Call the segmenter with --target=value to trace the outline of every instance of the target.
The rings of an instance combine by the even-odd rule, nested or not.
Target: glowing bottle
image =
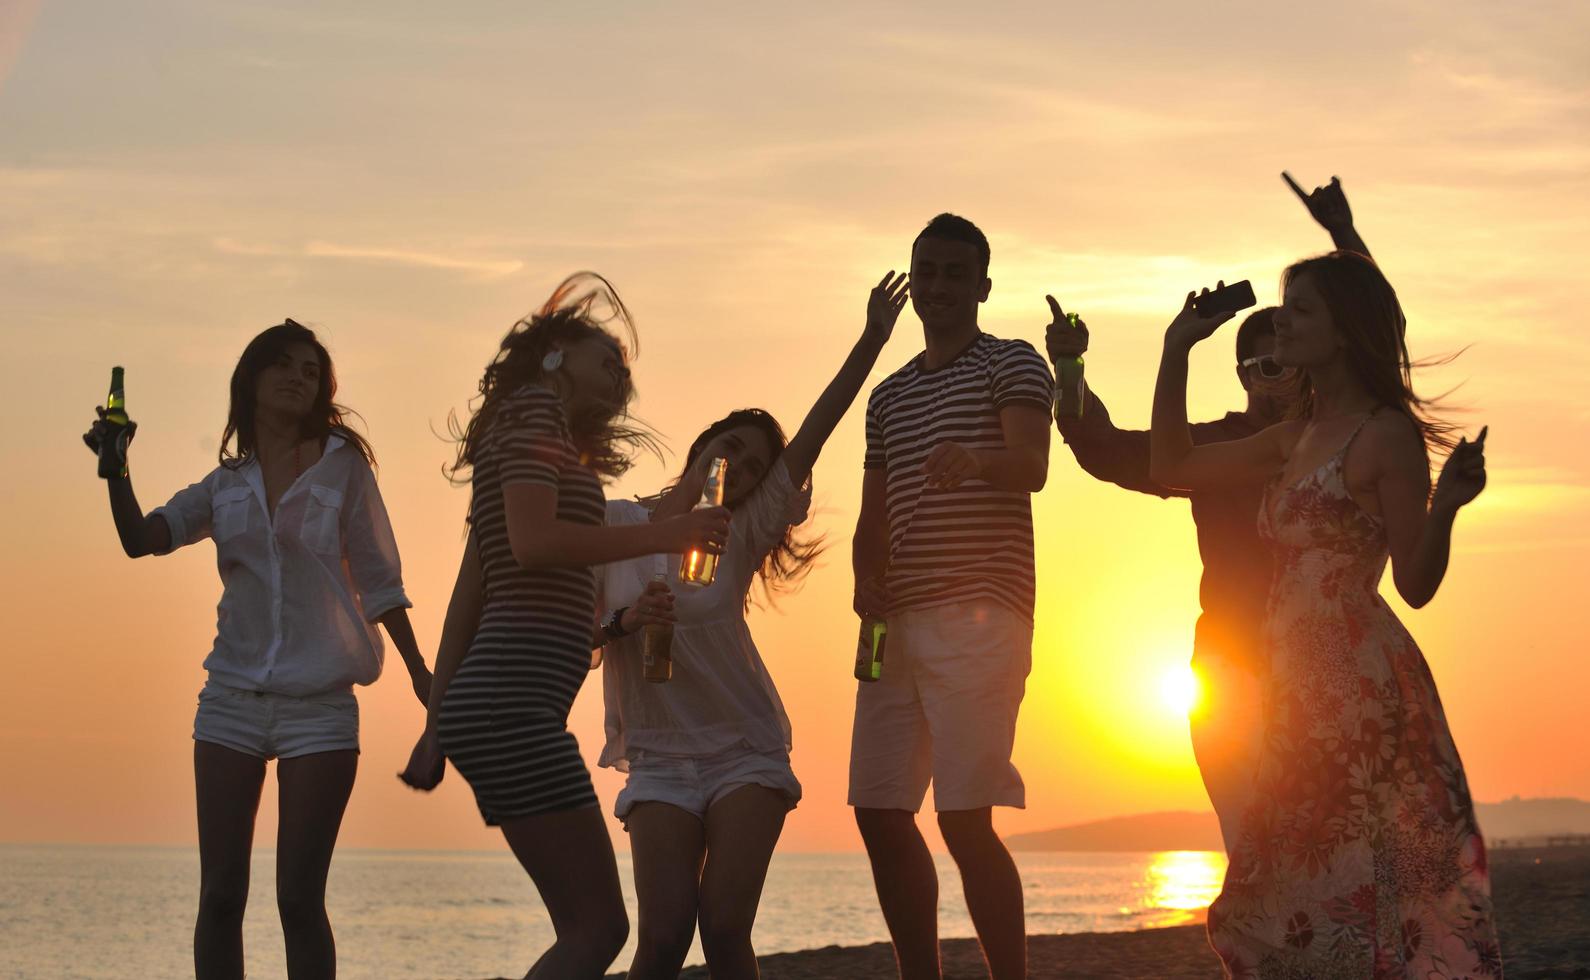
[[[857,680],[865,682],[874,682],[880,680],[887,637],[887,625],[884,620],[876,618],[864,618],[861,625],[854,671],[854,675]]]
[[[1080,354],[1056,359],[1055,367],[1054,415],[1057,421],[1082,419],[1086,393],[1084,378],[1084,360]],[[1078,327],[1078,314],[1066,313],[1066,319],[1074,329]]]
[[[126,453],[129,435],[129,422],[125,405],[124,382],[124,368],[117,366],[112,369],[110,388],[107,398],[105,419],[106,432],[98,447],[98,475],[104,479],[124,478],[128,475]]]
[[[679,581],[684,584],[699,587],[712,585],[720,557],[698,548],[690,551],[685,555],[680,566]],[[705,487],[696,509],[722,506],[724,498],[724,484],[726,476],[726,459],[716,456],[711,462]]]

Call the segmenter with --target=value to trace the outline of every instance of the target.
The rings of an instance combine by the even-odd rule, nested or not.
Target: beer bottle
[[[109,393],[106,400],[105,433],[98,446],[98,475],[103,479],[124,478],[128,475],[126,453],[128,443],[129,421],[125,406],[124,381],[124,370],[120,365],[112,368]]]
[[[710,586],[714,580],[720,557],[698,548],[689,550],[680,566],[679,579],[682,584],[700,587]],[[716,456],[711,462],[706,483],[696,509],[722,506],[724,498],[724,483],[726,476],[726,459]]]
[[[884,619],[868,617],[863,619],[861,625],[854,671],[854,675],[857,680],[865,682],[874,682],[880,680],[887,637],[887,623]]]
[[[670,681],[672,668],[671,645],[674,631],[673,624],[648,624],[643,627],[643,675],[647,681],[658,683]],[[651,579],[656,583],[666,583],[666,575],[660,572]]]
[[[1086,388],[1084,380],[1084,361],[1081,355],[1061,357],[1055,364],[1056,371],[1054,401],[1054,415],[1057,420],[1081,420],[1086,396]],[[1077,329],[1079,317],[1076,313],[1067,313],[1066,318],[1073,329]]]

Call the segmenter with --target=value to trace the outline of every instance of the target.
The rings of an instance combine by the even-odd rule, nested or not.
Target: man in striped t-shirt
[[[924,328],[925,351],[875,387],[869,400],[863,502],[853,548],[857,612],[888,619],[887,651],[879,681],[858,685],[848,796],[871,860],[876,886],[903,977],[939,977],[936,870],[914,818],[931,781],[942,834],[961,872],[967,903],[994,980],[1026,976],[1022,884],[1008,852],[991,827],[992,806],[1024,806],[1024,786],[1010,760],[1018,711],[1030,662],[1035,583],[1030,495],[1044,486],[1047,472],[1052,382],[1045,359],[1027,342],[999,339],[979,331],[976,313],[990,292],[988,241],[972,222],[944,213],[931,221],[913,244],[910,293]]]

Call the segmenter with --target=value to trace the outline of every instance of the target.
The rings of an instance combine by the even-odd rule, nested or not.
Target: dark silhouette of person
[[[416,696],[425,704],[432,682],[411,629],[396,543],[371,467],[373,452],[364,438],[345,426],[330,355],[311,330],[290,320],[261,332],[247,345],[231,377],[229,410],[216,469],[145,516],[127,475],[109,479],[110,510],[127,556],[162,555],[209,538],[215,542],[223,592],[194,725],[194,764],[201,880],[194,939],[195,974],[201,980],[244,976],[243,927],[255,820],[268,759],[276,759],[279,794],[276,886],[289,975],[294,978],[334,977],[337,953],[324,899],[329,866],[359,760],[359,711],[352,687],[373,683],[382,669],[382,645],[374,624],[382,624],[405,661]],[[85,439],[93,449],[108,433],[103,408]]]
[[[1192,666],[1200,682],[1201,697],[1188,718],[1194,751],[1228,851],[1235,842],[1236,825],[1251,788],[1257,756],[1263,652],[1260,637],[1272,572],[1272,558],[1257,529],[1256,516],[1263,491],[1263,481],[1236,482],[1192,493],[1163,485],[1150,478],[1150,432],[1117,428],[1094,385],[1098,375],[1089,373],[1082,418],[1060,415],[1056,425],[1081,468],[1094,477],[1140,493],[1189,499],[1203,570],[1199,592],[1201,613],[1195,627]],[[1285,418],[1296,402],[1297,369],[1282,366],[1274,357],[1274,306],[1249,314],[1235,333],[1236,375],[1247,396],[1244,408],[1190,427],[1196,445],[1244,439]],[[1339,249],[1368,253],[1338,179],[1307,194],[1285,173],[1284,179]],[[1090,339],[1085,320],[1073,327],[1051,297],[1056,319],[1048,327],[1047,346],[1051,360],[1084,354]]]
[[[977,315],[991,288],[988,240],[973,223],[945,213],[933,219],[913,242],[909,297],[923,325],[925,350],[876,386],[869,398],[862,502],[853,548],[856,611],[865,619],[885,618],[889,635],[880,679],[858,684],[851,752],[849,794],[903,978],[939,978],[936,868],[914,818],[931,783],[942,834],[961,875],[966,901],[993,980],[1024,977],[1026,957],[1022,886],[1018,870],[991,823],[992,806],[1024,806],[1025,786],[1011,761],[1017,718],[1030,666],[1035,583],[1030,498],[1047,481],[1051,377],[1043,357],[1026,341],[1000,339],[979,330]]]

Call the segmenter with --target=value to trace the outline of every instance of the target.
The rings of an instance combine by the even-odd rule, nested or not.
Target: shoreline
[[[1507,980],[1590,980],[1590,846],[1497,848],[1490,853],[1493,894]],[[1049,978],[1093,978],[1108,980],[1222,980],[1222,967],[1207,943],[1205,927],[1200,923],[1118,931],[1029,936],[1029,977],[1033,980]],[[764,980],[895,980],[897,975],[891,945],[881,942],[860,946],[830,946],[757,957]],[[986,980],[988,975],[975,939],[942,939],[943,980]],[[705,966],[685,967],[679,980],[708,980]],[[607,980],[623,978],[623,972],[609,973]]]

